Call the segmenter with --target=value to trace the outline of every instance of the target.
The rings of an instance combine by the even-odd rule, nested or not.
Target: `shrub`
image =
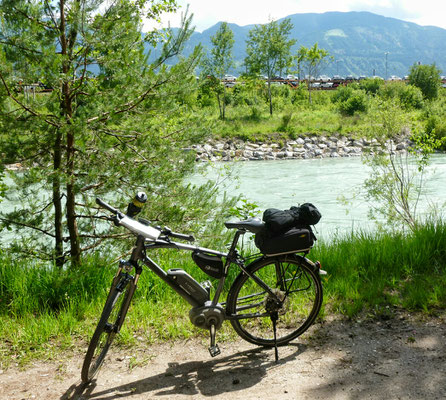
[[[424,98],[430,100],[437,98],[439,91],[441,83],[440,76],[440,71],[434,64],[430,65],[418,65],[414,64],[410,70],[409,79],[409,83],[414,86],[418,87],[422,92]]]
[[[297,88],[292,90],[291,98],[291,102],[294,106],[295,105],[306,103],[308,102],[308,91],[305,85],[300,85]]]
[[[384,83],[385,82],[381,79],[377,78],[367,78],[369,79],[362,80],[360,83],[360,88],[366,92],[368,94],[373,94],[373,95],[377,94],[379,90]]]
[[[339,87],[338,87],[335,93],[332,98],[332,102],[335,103],[341,103],[347,101],[349,97],[351,97],[353,93],[353,88],[350,86],[341,86]]]
[[[433,114],[427,118],[426,125],[426,133],[433,134],[436,139],[442,140],[441,150],[446,150],[446,123],[445,119],[437,115]]]
[[[363,90],[358,89],[354,89],[351,85],[343,87],[340,87],[332,98],[333,102],[338,104],[338,109],[342,114],[351,116],[358,112],[365,112],[367,109],[367,98]]]
[[[400,92],[400,100],[402,105],[407,109],[421,109],[424,103],[423,96],[421,90],[417,87],[410,85],[406,85],[404,89]]]
[[[285,132],[292,133],[290,123],[292,119],[293,115],[293,113],[291,112],[287,112],[282,116],[281,121],[281,123],[277,129],[280,132]]]
[[[400,103],[405,109],[409,109],[413,108],[417,109],[421,109],[423,105],[423,97],[422,93],[420,89],[416,87],[411,85],[407,85],[403,82],[391,82],[386,85],[382,86],[379,92],[380,96],[385,99],[397,99]]]
[[[339,109],[341,113],[347,115],[351,116],[358,112],[365,112],[367,109],[367,98],[364,92],[358,90],[353,93],[347,100],[339,104]]]

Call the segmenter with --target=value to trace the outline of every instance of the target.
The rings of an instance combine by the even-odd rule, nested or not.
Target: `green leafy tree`
[[[364,161],[371,169],[370,177],[365,181],[366,197],[372,206],[370,210],[370,217],[375,218],[379,216],[384,217],[390,226],[408,226],[412,231],[416,230],[420,222],[417,211],[420,198],[423,194],[425,183],[425,169],[429,162],[429,157],[435,149],[439,147],[441,143],[432,135],[418,130],[416,126],[410,125],[402,109],[401,105],[397,99],[391,99],[386,101],[376,100],[370,112],[370,136],[377,140],[379,147],[373,152],[365,156]],[[410,132],[414,145],[409,152],[402,153],[397,151],[393,140],[405,133]]]
[[[313,77],[316,78],[320,73],[322,67],[330,58],[328,51],[325,50],[318,47],[318,43],[316,43],[310,48],[306,48],[305,46],[301,46],[299,50],[296,58],[300,69],[301,67],[305,72],[306,76],[309,95],[309,101],[311,105],[312,99],[311,95],[312,85],[311,81]]]
[[[15,250],[54,260],[60,265],[69,260],[76,264],[80,262],[82,252],[92,249],[108,237],[122,238],[123,232],[107,234],[94,200],[97,195],[107,198],[123,207],[136,190],[148,191],[150,205],[149,218],[176,224],[191,224],[199,213],[206,215],[205,207],[211,196],[210,192],[197,192],[192,187],[183,185],[183,179],[194,167],[194,155],[180,150],[201,139],[208,131],[188,109],[188,94],[195,86],[194,70],[201,56],[201,48],[196,48],[192,55],[168,69],[165,65],[166,60],[179,54],[183,45],[192,32],[191,17],[184,16],[182,29],[176,33],[155,31],[141,35],[143,17],[158,19],[162,12],[176,10],[175,0],[104,1],[98,0],[61,0],[55,1],[1,0],[0,63],[1,163],[20,161],[24,169],[13,176],[18,192],[14,199],[15,211],[0,215],[3,228],[14,229],[21,238]],[[159,57],[149,64],[145,48],[149,45],[155,47],[158,42],[164,43]],[[29,87],[41,81],[48,90],[29,95]]]
[[[210,58],[205,61],[205,70],[206,74],[211,76],[212,86],[217,97],[218,105],[219,103],[220,118],[224,120],[225,118],[225,111],[226,85],[221,84],[225,75],[233,65],[232,49],[234,44],[233,33],[226,22],[223,22],[215,35],[210,38],[213,45]]]
[[[253,74],[263,74],[267,76],[268,96],[270,116],[273,112],[271,90],[271,78],[291,65],[292,60],[291,53],[291,48],[297,41],[293,39],[288,39],[293,26],[289,19],[285,19],[280,24],[276,21],[272,21],[267,24],[261,25],[257,25],[249,31],[246,47],[247,56],[245,59],[245,64],[248,70]]]
[[[419,88],[422,93],[424,98],[430,100],[437,98],[440,86],[441,86],[440,70],[434,64],[430,65],[423,65],[413,64],[410,70],[409,77],[409,84]]]

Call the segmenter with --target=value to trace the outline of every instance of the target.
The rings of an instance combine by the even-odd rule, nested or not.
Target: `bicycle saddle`
[[[264,226],[264,222],[262,221],[258,218],[251,218],[246,220],[234,222],[225,222],[225,226],[229,229],[238,229],[252,232],[253,233],[258,233],[262,230]]]

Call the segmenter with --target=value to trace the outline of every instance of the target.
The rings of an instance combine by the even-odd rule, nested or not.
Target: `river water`
[[[360,157],[350,158],[334,158],[299,160],[267,161],[258,161],[218,164],[208,168],[204,176],[199,175],[193,176],[192,183],[202,183],[207,179],[221,179],[221,167],[231,168],[232,179],[228,179],[224,182],[226,186],[221,188],[221,194],[225,191],[229,194],[240,195],[257,204],[259,208],[259,217],[265,208],[287,209],[291,206],[309,202],[314,204],[321,211],[322,219],[316,227],[320,236],[328,238],[337,233],[345,234],[358,229],[372,230],[376,227],[376,223],[370,220],[368,214],[371,205],[365,201],[362,188],[365,179],[369,177],[370,169],[363,164]],[[431,158],[430,164],[425,175],[426,190],[419,203],[419,211],[425,214],[430,210],[432,206],[442,207],[446,199],[446,155],[436,155]],[[351,201],[350,205],[346,205],[342,198]]]
[[[363,165],[360,157],[350,158],[335,158],[300,160],[260,161],[217,163],[207,168],[205,174],[196,174],[190,179],[190,183],[201,184],[208,180],[222,180],[222,169],[231,171],[230,176],[220,186],[220,196],[225,192],[231,195],[241,195],[259,206],[258,214],[260,217],[264,209],[269,208],[287,209],[291,206],[309,202],[314,204],[321,212],[322,218],[316,227],[319,236],[329,239],[336,233],[345,234],[359,229],[372,230],[377,226],[368,216],[370,206],[360,193],[364,180],[368,178],[370,172],[369,168]],[[426,193],[420,198],[419,211],[426,213],[432,206],[443,207],[446,199],[446,155],[435,155],[431,159],[426,175]],[[3,201],[0,205],[1,211],[9,211],[14,209],[17,205]],[[10,238],[10,234],[3,231],[0,242]],[[341,198],[351,201],[350,205],[345,205]],[[6,178],[7,183],[12,184],[11,180]]]

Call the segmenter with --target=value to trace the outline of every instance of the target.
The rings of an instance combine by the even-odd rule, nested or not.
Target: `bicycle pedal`
[[[208,348],[210,353],[211,357],[214,357],[220,354],[221,352],[217,344],[213,346],[211,346]]]

